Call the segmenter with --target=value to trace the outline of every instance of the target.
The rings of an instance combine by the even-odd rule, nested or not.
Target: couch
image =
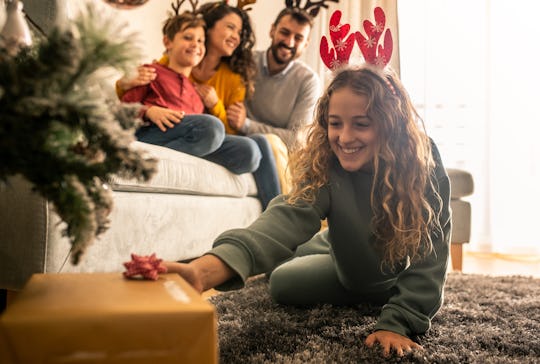
[[[452,268],[457,271],[461,271],[463,266],[463,244],[470,242],[471,228],[471,203],[463,199],[473,194],[474,190],[474,183],[472,175],[468,172],[460,169],[447,168],[447,172],[449,176],[451,185],[451,197],[452,221],[451,252]]]
[[[217,164],[163,147],[138,142],[134,142],[134,148],[143,149],[159,160],[157,174],[147,183],[115,178],[109,182],[113,192],[114,206],[110,216],[110,228],[88,248],[79,265],[72,265],[69,260],[70,243],[61,233],[62,226],[50,203],[31,191],[29,183],[19,177],[10,178],[5,185],[0,183],[0,289],[19,290],[33,273],[78,272],[112,272],[125,270],[122,263],[129,260],[131,252],[144,255],[156,253],[158,257],[168,260],[189,259],[200,255],[210,248],[215,237],[226,229],[246,226],[261,214],[262,207],[256,195],[256,187],[252,174],[235,175]]]
[[[111,227],[88,248],[80,263],[74,266],[69,261],[69,241],[61,235],[62,225],[48,202],[31,191],[31,186],[20,177],[10,178],[8,183],[0,186],[0,289],[19,290],[33,273],[78,272],[112,272],[124,270],[122,263],[129,260],[131,252],[145,255],[156,253],[158,257],[168,260],[189,259],[200,255],[210,248],[215,237],[226,229],[247,226],[261,214],[261,204],[257,198],[254,180],[251,174],[235,175],[216,164],[162,147],[136,142],[133,147],[143,149],[159,160],[158,172],[150,182],[144,183],[116,178],[110,181],[115,205],[111,213]],[[455,269],[461,269],[461,245],[469,241],[470,233],[471,205],[462,199],[471,194],[473,189],[472,178],[469,173],[455,169],[448,169],[452,187],[451,204],[453,212],[452,257]]]

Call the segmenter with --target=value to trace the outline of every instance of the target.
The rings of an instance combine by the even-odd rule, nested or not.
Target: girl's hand
[[[244,125],[246,117],[246,110],[244,104],[241,102],[236,102],[228,107],[226,111],[227,115],[227,119],[231,127],[236,130],[241,130]]]
[[[368,347],[372,347],[375,343],[379,343],[383,349],[383,355],[386,356],[390,355],[390,351],[394,349],[398,356],[403,356],[407,352],[417,349],[424,349],[420,345],[416,343],[407,337],[390,331],[380,330],[370,334],[366,339],[365,343]]]
[[[137,69],[137,76],[129,78],[124,77],[118,80],[118,85],[124,92],[130,89],[135,87],[149,84],[149,83],[157,78],[155,68],[143,66],[139,66]]]
[[[202,84],[195,84],[195,88],[202,100],[204,104],[207,109],[211,109],[219,102],[219,98],[214,88],[214,87],[208,85]]]
[[[185,114],[183,111],[178,111],[166,108],[155,106],[151,106],[145,111],[145,116],[158,126],[159,129],[164,132],[169,128],[172,128],[176,124],[180,123]]]

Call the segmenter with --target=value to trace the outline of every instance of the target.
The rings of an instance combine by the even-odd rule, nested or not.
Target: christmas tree
[[[4,45],[0,45],[0,154],[2,161],[0,165],[0,180],[5,181],[8,176],[20,174],[33,184],[35,191],[51,202],[62,221],[66,223],[64,232],[71,244],[71,260],[74,265],[78,263],[87,246],[108,228],[108,215],[113,207],[112,192],[107,182],[114,175],[125,178],[150,179],[156,169],[156,161],[131,148],[135,130],[139,124],[139,106],[123,104],[103,90],[104,75],[104,69],[128,70],[139,58],[138,48],[124,36],[121,27],[110,17],[104,16],[91,6],[70,24],[55,28],[40,41],[13,54]]]

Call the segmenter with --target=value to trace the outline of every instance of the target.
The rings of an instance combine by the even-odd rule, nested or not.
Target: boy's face
[[[377,133],[374,123],[367,115],[367,97],[354,93],[350,88],[346,87],[334,91],[330,98],[328,108],[328,137],[331,148],[338,159],[343,169],[350,172],[361,170],[372,170],[373,162],[377,141]]]
[[[201,61],[205,54],[205,30],[201,27],[195,27],[191,28],[187,28],[181,31],[177,32],[172,40],[165,36],[163,40],[169,56],[169,67],[191,68],[198,64]]]
[[[287,64],[293,60],[301,56],[309,42],[309,37],[311,29],[310,25],[307,23],[303,25],[299,24],[292,16],[286,15],[280,19],[279,23],[271,28],[270,34],[272,41],[271,50],[274,60],[279,64]]]

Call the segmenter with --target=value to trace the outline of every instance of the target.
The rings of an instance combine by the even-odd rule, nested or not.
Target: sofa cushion
[[[451,199],[457,199],[468,196],[472,194],[474,190],[474,184],[472,175],[468,172],[458,169],[447,168],[447,172],[449,176],[451,184]]]
[[[134,149],[147,151],[148,155],[158,159],[158,171],[150,181],[142,182],[115,177],[110,180],[113,190],[118,191],[170,193],[239,197],[250,196],[256,196],[257,191],[252,174],[235,175],[223,167],[212,162],[167,148],[137,141],[132,144]]]

